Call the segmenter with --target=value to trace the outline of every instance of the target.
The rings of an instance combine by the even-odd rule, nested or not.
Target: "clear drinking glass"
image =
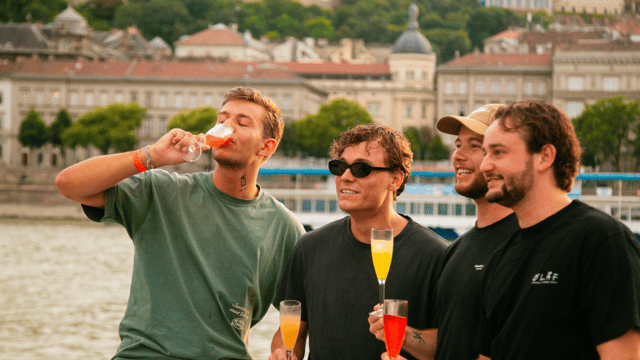
[[[388,355],[391,360],[395,360],[399,354],[404,340],[408,313],[408,301],[404,300],[396,300],[388,299],[384,301],[384,324],[385,344]]]
[[[218,123],[205,133],[206,144],[211,147],[219,147],[228,144],[230,141],[230,136],[233,132],[233,129],[223,123]],[[201,144],[193,137],[189,137],[187,145],[181,149],[181,154],[183,159],[188,162],[194,162],[198,160],[202,153]]]
[[[296,300],[284,300],[280,302],[280,328],[285,346],[287,359],[289,359],[295,345],[298,335],[301,318],[301,303]]]
[[[379,284],[379,303],[381,308],[383,307],[385,292],[385,284],[392,258],[393,250],[393,229],[372,228],[371,233],[371,248],[374,267]],[[381,309],[380,310],[379,309],[381,315]]]

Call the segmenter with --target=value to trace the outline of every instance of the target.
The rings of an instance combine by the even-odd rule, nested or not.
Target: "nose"
[[[484,173],[491,171],[494,167],[494,165],[488,156],[485,155],[479,167],[479,171],[483,173]]]
[[[351,169],[349,168],[339,177],[343,180],[348,181],[355,181],[356,177],[351,173]]]
[[[465,159],[465,156],[462,150],[462,147],[459,147],[453,152],[452,157],[452,163],[455,163],[456,161],[460,161]]]

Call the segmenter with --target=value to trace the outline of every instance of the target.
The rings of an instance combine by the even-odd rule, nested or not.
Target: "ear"
[[[389,186],[389,190],[395,192],[401,185],[404,179],[404,174],[402,171],[398,170],[392,173],[393,177],[391,182]]]
[[[554,146],[550,144],[544,145],[539,153],[537,153],[536,166],[539,171],[546,171],[547,169],[552,167],[555,160],[556,154],[556,150]]]
[[[258,151],[258,156],[268,157],[272,155],[275,152],[277,145],[276,141],[274,139],[270,138],[271,139],[266,139],[264,140],[262,148]]]

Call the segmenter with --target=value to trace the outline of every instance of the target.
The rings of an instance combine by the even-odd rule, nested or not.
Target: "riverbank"
[[[38,220],[58,222],[91,222],[86,217],[83,212],[80,205],[69,202],[69,204],[61,205],[45,205],[21,203],[0,203],[0,220],[7,221],[34,221]]]

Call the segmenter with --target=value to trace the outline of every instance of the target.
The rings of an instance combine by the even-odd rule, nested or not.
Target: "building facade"
[[[41,149],[33,150],[23,147],[18,140],[20,125],[30,110],[35,109],[48,127],[52,124],[61,108],[65,108],[74,120],[98,107],[104,107],[114,103],[137,103],[146,109],[145,117],[137,134],[140,147],[152,143],[165,133],[170,119],[177,113],[200,107],[220,107],[225,93],[235,86],[248,86],[258,90],[275,101],[281,109],[284,121],[292,121],[317,112],[327,98],[327,93],[308,84],[304,80],[281,68],[249,63],[236,63],[140,61],[131,62],[71,60],[44,60],[34,57],[18,62],[12,72],[0,80],[3,103],[0,107],[0,114],[11,120],[3,121],[0,139],[5,164],[11,166],[57,167],[62,163],[73,163],[99,154],[94,148],[78,148],[67,152],[66,158],[62,159],[59,150],[48,144]]]

